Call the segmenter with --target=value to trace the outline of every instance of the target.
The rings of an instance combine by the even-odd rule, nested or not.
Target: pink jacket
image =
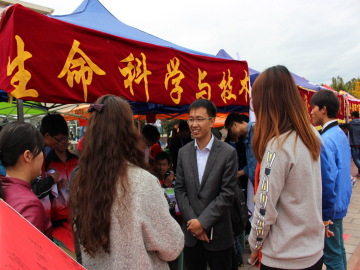
[[[5,202],[7,203],[19,213],[40,231],[44,234],[49,238],[52,239],[52,226],[51,222],[49,218],[46,214],[43,206],[41,202],[32,191],[30,183],[24,181],[16,178],[8,177],[4,176],[0,176],[0,180],[2,188],[4,195]]]

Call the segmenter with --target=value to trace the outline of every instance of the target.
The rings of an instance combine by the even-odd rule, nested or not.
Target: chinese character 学
[[[11,80],[11,84],[15,89],[10,93],[17,98],[28,97],[35,97],[35,98],[39,96],[38,92],[34,89],[26,89],[27,84],[31,78],[31,73],[25,69],[24,62],[28,59],[32,57],[31,53],[24,50],[24,43],[20,36],[16,35],[15,37],[17,44],[17,55],[11,63],[9,56],[9,59],[7,69],[7,76],[11,76],[17,66],[18,70],[14,75]]]
[[[120,69],[122,68],[118,67],[120,72],[121,73],[123,77],[128,77],[124,80],[124,84],[125,88],[130,88],[130,92],[134,97],[133,84],[134,79],[135,79],[135,83],[139,84],[143,79],[144,81],[146,97],[146,102],[149,102],[148,83],[147,76],[152,74],[152,72],[147,69],[146,61],[146,57],[145,54],[141,53],[142,59],[134,58],[132,52],[129,56],[121,61],[119,62],[127,63],[127,67]],[[135,65],[131,62],[136,61],[136,65]]]
[[[181,80],[185,78],[184,74],[178,69],[180,64],[180,63],[179,59],[175,57],[172,61],[171,59],[169,64],[167,64],[167,68],[168,72],[165,77],[165,82],[164,82],[166,90],[168,90],[169,79],[174,78],[171,80],[171,84],[175,87],[170,91],[170,96],[175,104],[179,104],[181,100],[181,94],[183,93],[183,89],[180,85]]]
[[[204,71],[202,72],[198,67],[198,86],[199,90],[203,90],[200,92],[196,93],[196,99],[201,99],[199,98],[206,99],[210,100],[211,98],[211,86],[207,83],[203,83],[202,80],[206,77],[207,73],[208,72]],[[207,98],[205,97],[207,94]]]
[[[226,75],[224,71],[223,74],[223,78],[219,86],[223,91],[221,94],[221,97],[225,104],[227,103],[227,100],[234,99],[236,100],[238,98],[232,93],[232,89],[231,82],[233,81],[233,77],[231,77],[231,73],[229,69],[228,70],[228,76],[226,81],[225,77],[226,79]]]
[[[106,75],[106,73],[102,70],[79,48],[80,42],[76,40],[74,40],[72,47],[67,58],[64,66],[61,72],[58,76],[58,78],[63,78],[67,73],[67,81],[68,85],[72,88],[74,83],[74,77],[76,82],[76,83],[80,84],[80,80],[82,81],[84,93],[84,99],[87,103],[87,86],[91,84],[93,77],[93,73],[100,75]],[[81,57],[74,59],[76,53],[78,53]]]
[[[247,103],[249,91],[248,85],[249,79],[247,71],[245,69],[245,77],[242,81],[241,79],[240,82],[242,87],[239,92],[239,97],[244,91],[245,93],[245,99]]]

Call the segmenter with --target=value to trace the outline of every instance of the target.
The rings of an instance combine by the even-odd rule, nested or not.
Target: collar
[[[325,123],[320,133],[321,134],[325,133],[328,130],[333,127],[338,125],[338,124],[337,120],[330,120],[332,121],[327,121],[329,122]]]
[[[248,143],[248,142],[250,138],[250,134],[253,123],[254,122],[250,121],[248,122],[247,133],[244,137],[243,141],[244,143]]]
[[[208,149],[210,152],[214,141],[214,137],[215,136],[211,135],[211,139],[207,145],[203,150],[206,149]],[[197,141],[195,138],[194,143],[195,149],[199,149],[200,150],[197,143]]]

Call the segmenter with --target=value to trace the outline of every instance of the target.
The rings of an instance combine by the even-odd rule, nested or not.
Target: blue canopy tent
[[[291,72],[290,72],[296,84],[297,85],[303,88],[317,91],[321,89],[322,89],[322,87],[318,85],[314,84],[312,84],[307,80]],[[261,73],[253,69],[249,68],[249,73],[251,86],[259,75]],[[224,50],[222,49],[218,52],[217,57],[218,57],[231,60],[235,60]]]
[[[183,47],[172,43],[125,24],[119,20],[114,16],[97,0],[84,0],[74,12],[68,15],[54,15],[49,17],[80,26],[96,30],[121,37],[152,44],[160,46],[167,47],[193,54],[212,57],[216,57],[216,56],[200,52]],[[188,105],[182,106],[166,106],[157,104],[136,102],[130,102],[134,110],[135,114],[145,114],[149,113],[164,114],[182,114],[187,112]],[[228,106],[226,107],[218,108],[218,112],[228,112],[230,111],[245,112],[250,109],[246,106]]]

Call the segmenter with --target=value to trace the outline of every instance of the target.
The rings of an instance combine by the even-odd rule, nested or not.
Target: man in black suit
[[[187,269],[192,270],[206,270],[208,264],[211,269],[231,270],[232,265],[233,233],[230,212],[230,208],[234,200],[237,177],[237,164],[236,149],[212,136],[211,129],[215,122],[216,112],[216,107],[210,100],[200,99],[193,102],[190,106],[188,123],[195,140],[180,149],[178,157],[177,172],[177,177],[175,185],[175,195],[183,220],[182,228],[185,235],[185,241],[184,256]]]

